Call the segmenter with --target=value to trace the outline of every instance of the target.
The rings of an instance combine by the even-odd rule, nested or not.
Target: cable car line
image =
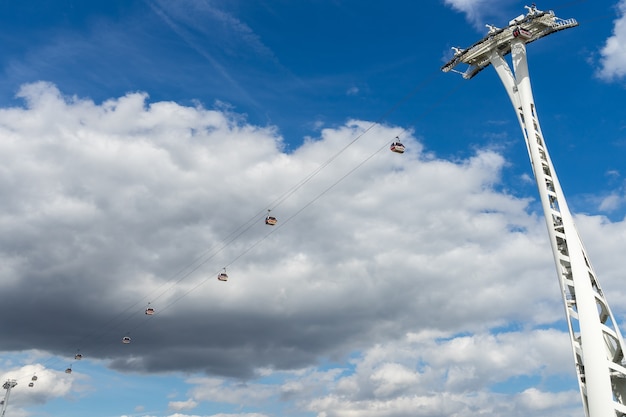
[[[278,227],[272,229],[261,238],[245,249],[236,256],[223,268],[223,272],[217,274],[220,281],[227,281],[228,277],[226,273],[226,268],[232,265],[268,238],[274,233],[287,224],[296,217],[303,211],[312,205],[358,169],[382,151],[388,148],[389,142],[387,141],[370,155],[346,173],[289,217],[285,218]],[[203,285],[214,277],[214,274],[208,276],[167,304],[159,309],[159,312],[164,312],[179,301]],[[141,322],[135,326],[132,330],[136,329],[146,322]],[[196,271],[202,264],[193,270]],[[357,137],[361,137],[362,134]],[[372,128],[371,126],[368,130]]]
[[[281,221],[281,225],[272,229],[263,237],[251,245],[236,256],[225,266],[230,266],[236,262],[245,255],[259,245],[273,233],[277,231],[326,194],[376,155],[389,146],[389,142],[387,140],[384,144],[368,157],[363,160],[293,214]],[[156,297],[157,299],[209,261],[216,255],[256,224],[256,218],[255,221],[250,220],[242,225],[229,235],[232,238],[226,242],[207,259],[202,259],[211,249],[207,250],[204,254],[196,258],[193,263],[199,263],[195,266],[191,265],[184,266],[180,271],[184,271],[192,266],[192,270],[188,271],[171,286]],[[327,166],[342,153],[376,125],[380,122],[378,121],[371,125],[337,153],[330,158],[316,170],[295,186],[280,199],[275,200],[278,206]],[[163,312],[189,294],[211,279],[216,275],[211,275],[200,282],[163,307],[158,310]],[[122,338],[122,344],[130,344],[130,337],[128,334]],[[142,322],[133,327],[132,330],[141,326],[146,322]],[[123,311],[122,314],[128,311],[132,306]],[[157,314],[154,310],[150,316]],[[121,322],[129,320],[132,316]],[[239,230],[239,233],[232,235]],[[399,139],[399,134],[395,140]],[[452,95],[451,91],[448,95]],[[69,369],[71,373],[71,365]]]
[[[171,284],[150,301],[156,301],[212,259],[253,227],[266,209],[263,209],[231,232],[222,242],[221,247],[213,246],[195,258],[191,263],[186,265],[173,275],[171,279],[152,292],[151,294],[167,285]],[[294,194],[372,129],[378,125],[425,86],[442,73],[438,70],[406,95],[391,108],[342,148],[300,181],[274,200],[267,210],[267,215],[273,209],[277,208]],[[290,216],[282,219],[281,223],[270,229],[268,233],[231,259],[226,265],[224,269],[232,265],[301,213],[325,195],[332,189],[383,150],[389,147],[389,141],[385,141],[385,144],[359,163]],[[152,314],[145,314],[144,319],[149,319],[153,316],[165,311],[173,305],[211,279],[215,279],[215,273],[201,281],[156,311],[152,306]],[[83,340],[103,339],[103,329],[110,327],[120,318],[140,303],[144,303],[149,296],[144,296],[141,300],[131,305],[111,319],[104,326],[99,328],[99,337],[92,333]],[[118,328],[124,323],[136,317],[134,313],[114,325]],[[130,338],[128,334],[122,338],[122,343],[130,344]],[[135,329],[145,324],[145,320],[131,327]],[[438,101],[435,105],[431,105],[426,113],[438,105],[443,99]],[[443,97],[451,95],[457,87]],[[113,329],[109,329],[106,333],[112,333]],[[404,130],[396,138],[399,142],[399,137]]]
[[[302,180],[293,186],[267,206],[275,208],[278,207],[285,201],[306,184],[350,147],[381,122],[417,93],[421,89],[432,82],[436,77],[441,76],[441,72],[437,69],[429,77],[419,84],[392,107],[351,141],[324,162]],[[192,263],[180,269],[175,276],[190,268],[187,272],[157,296],[150,299],[156,301],[178,284],[188,277],[213,258],[256,224],[256,220],[259,214],[256,214],[246,221],[227,236],[226,241],[219,249],[212,248],[206,251],[195,259]],[[208,257],[205,256],[214,249],[216,250]],[[122,314],[127,312],[130,308],[125,310]],[[144,297],[142,301],[148,298]]]
[[[265,240],[272,234],[278,230],[303,211],[322,197],[346,178],[383,150],[389,146],[389,142],[385,142],[384,145],[379,148],[372,154],[358,164],[310,201],[289,217],[282,221],[280,226],[273,229],[257,241],[244,250],[230,261],[224,268],[224,275],[226,267],[230,266]],[[324,168],[327,166],[350,146],[363,136],[374,127],[382,121],[380,117],[379,120],[373,123],[339,151],[330,158],[302,181],[295,186],[288,192],[284,198],[280,199],[274,207],[278,206],[305,184]],[[178,301],[204,284],[211,278],[208,277],[203,280],[167,305],[163,310],[167,309]],[[438,106],[444,100],[439,100],[427,110],[430,110],[419,115],[422,117],[426,114],[433,108]],[[459,85],[448,92],[445,97],[451,96],[464,83],[459,83]],[[399,135],[395,138],[393,143],[399,143]],[[415,91],[405,97],[405,100],[414,94]]]
[[[350,147],[376,126],[382,123],[389,115],[393,113],[420,90],[441,75],[441,71],[433,71],[424,81],[419,84],[410,92],[403,97],[386,112],[375,121],[372,123],[351,141],[342,148],[297,184],[292,187],[289,191],[283,194],[280,198],[276,199],[270,207],[276,208],[297,191],[312,179],[320,172],[329,165]]]
[[[175,277],[184,272],[176,281],[172,279],[164,284],[157,288],[157,290],[163,288],[166,284],[171,284],[169,287],[162,291],[155,297],[151,298],[152,301],[156,301],[173,288],[213,258],[228,246],[235,240],[246,232],[258,222],[258,215],[256,215],[241,225],[228,235],[229,240],[219,247],[215,246],[209,249],[199,256],[191,263],[181,268],[174,276]],[[144,303],[148,296],[144,296],[142,299],[134,303],[110,319],[102,326],[97,330],[82,338],[80,341],[104,339],[104,332],[110,334],[117,328],[127,321],[133,318],[136,314],[125,315],[132,309],[136,307],[141,303]],[[208,258],[203,259],[210,251],[215,251]],[[154,315],[154,307],[153,314],[148,315]]]
[[[261,238],[252,244],[232,259],[223,269],[225,274],[226,268],[232,265],[237,261],[259,245],[277,231],[296,217],[303,211],[309,207],[335,187],[354,172],[378,154],[389,146],[387,142],[368,157],[362,161],[320,193],[314,198],[308,202],[293,214],[285,219],[277,228],[273,228]],[[200,282],[196,285],[185,292],[165,306],[159,311],[164,311],[198,288],[211,279],[214,275],[211,275]],[[222,280],[226,281],[228,277]]]

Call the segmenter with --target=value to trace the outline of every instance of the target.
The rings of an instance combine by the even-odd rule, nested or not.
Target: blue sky
[[[523,2],[474,0],[392,1],[313,0],[44,1],[0,3],[0,300],[6,313],[2,325],[0,378],[17,378],[6,416],[183,417],[313,417],[578,416],[582,409],[553,262],[525,146],[506,92],[491,67],[470,81],[440,70],[455,46],[468,47],[486,34],[485,23],[501,26],[525,11]],[[626,299],[621,260],[626,239],[625,134],[626,40],[625,1],[537,3],[562,18],[576,18],[580,25],[527,46],[535,101],[546,142],[585,245],[616,317],[624,324]],[[396,135],[408,146],[405,155],[392,154],[387,147]],[[269,208],[279,221],[273,228],[262,223]],[[150,317],[142,313],[149,303],[158,313]],[[229,282],[215,280],[225,266]]]

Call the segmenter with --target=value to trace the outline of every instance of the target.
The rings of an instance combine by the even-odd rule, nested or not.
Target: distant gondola
[[[148,315],[153,315],[155,311],[153,307],[148,306],[145,310],[145,314]]]
[[[392,152],[399,153],[401,154],[405,152],[405,146],[400,142],[398,137],[396,137],[396,140],[391,144],[390,149]]]
[[[122,339],[122,343],[125,344],[129,344],[131,342],[131,338],[128,336],[124,336]]]
[[[217,279],[220,281],[227,281],[228,279],[228,275],[226,273],[226,268],[224,268],[224,271],[219,274],[218,273]]]
[[[276,225],[277,221],[276,217],[270,216],[270,210],[268,210],[268,214],[265,219],[265,224],[268,225],[272,226]]]
[[[71,367],[68,367],[65,371],[66,374],[71,374],[72,372],[72,371]]]

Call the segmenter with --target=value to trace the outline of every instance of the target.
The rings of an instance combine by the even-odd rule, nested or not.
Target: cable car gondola
[[[529,39],[532,37],[532,33],[528,30],[518,26],[512,32],[514,37],[518,38]]]
[[[224,268],[224,271],[219,274],[218,273],[217,279],[220,281],[227,281],[228,279],[228,275],[226,273],[226,268]]]
[[[128,336],[124,336],[122,339],[122,343],[125,344],[129,344],[131,342],[131,338]]]
[[[83,354],[77,353],[74,358],[76,359],[74,360],[81,360],[83,356],[81,355]]]
[[[37,381],[38,377],[36,375],[32,375],[34,376],[30,379],[33,381]]]
[[[72,371],[71,367],[68,367],[65,371],[66,374],[71,374],[72,372]]]
[[[390,149],[392,152],[399,153],[401,154],[405,152],[405,146],[400,142],[398,137],[396,137],[394,142],[391,144]]]
[[[150,315],[150,316],[154,314],[155,311],[154,308],[150,307],[150,305],[149,304],[145,310],[145,315]]]
[[[265,219],[265,224],[268,225],[272,226],[276,225],[277,221],[276,217],[270,216],[270,211],[268,208],[268,214]]]
[[[34,384],[35,383],[31,382],[27,385],[30,387],[34,387]]]

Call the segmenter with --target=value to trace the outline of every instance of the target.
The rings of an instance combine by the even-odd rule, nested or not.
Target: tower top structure
[[[498,28],[492,25],[485,25],[489,30],[488,34],[482,39],[465,49],[454,47],[455,54],[453,58],[441,68],[443,72],[453,71],[462,74],[464,79],[470,79],[491,64],[490,58],[493,52],[497,51],[501,57],[511,53],[511,42],[516,38],[520,38],[526,44],[561,30],[577,26],[578,22],[574,19],[561,19],[555,16],[554,11],[539,11],[534,4],[525,7],[529,10],[526,15],[522,14],[510,21],[508,27]],[[467,68],[463,71],[459,71],[454,68],[460,64],[466,64]]]

